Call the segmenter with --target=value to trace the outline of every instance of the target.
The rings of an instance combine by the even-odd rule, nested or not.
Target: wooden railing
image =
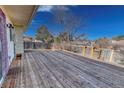
[[[97,48],[97,49],[92,46],[87,46],[77,45],[71,44],[67,43],[69,44],[65,43],[67,44],[63,43],[65,44],[60,44],[60,46],[56,47],[56,48],[69,51],[80,54],[81,55],[85,57],[86,57],[99,60],[107,62],[118,63],[124,63],[124,54],[120,53],[120,51],[118,50],[109,49],[101,48]]]

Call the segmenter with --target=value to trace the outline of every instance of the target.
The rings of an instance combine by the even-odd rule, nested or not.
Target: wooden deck
[[[21,61],[14,61],[11,66],[5,81],[2,87],[12,87],[23,88],[21,87],[27,88],[25,87],[31,88],[35,88],[39,87],[44,88],[56,88],[61,87],[72,88],[83,88],[88,87],[86,88],[101,87],[105,87],[103,88],[112,87],[124,87],[124,69],[104,63],[97,62],[92,60],[71,54],[66,52],[60,51],[35,51],[33,52],[28,52],[23,55]]]

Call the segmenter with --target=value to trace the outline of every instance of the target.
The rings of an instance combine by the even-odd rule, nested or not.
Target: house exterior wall
[[[5,76],[7,72],[9,67],[8,60],[8,54],[7,41],[6,27],[6,18],[4,14],[0,8],[0,38],[2,53],[1,51],[1,55],[2,59],[1,57],[2,61],[1,60],[2,65],[1,63],[2,68],[0,68],[1,71],[2,69],[2,77],[0,79],[0,85],[2,81],[2,80]]]
[[[15,50],[15,54],[20,54],[24,53],[24,49],[23,40],[23,32],[21,27],[15,27],[14,30],[14,36]]]
[[[14,39],[10,40],[11,37],[10,36],[10,31],[11,29],[11,33],[13,37],[13,29],[10,27],[6,27],[7,35],[8,47],[8,57],[9,65],[10,65],[14,57],[14,42],[13,40]],[[8,23],[7,22],[7,24],[8,24]]]

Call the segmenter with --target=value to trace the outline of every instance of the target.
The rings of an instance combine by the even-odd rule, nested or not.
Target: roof
[[[8,19],[10,20],[13,25],[13,26],[17,27],[16,26],[24,28],[26,28],[32,19],[32,18],[36,12],[36,11],[38,7],[39,6],[33,5],[4,5],[0,6],[0,7],[3,11]]]

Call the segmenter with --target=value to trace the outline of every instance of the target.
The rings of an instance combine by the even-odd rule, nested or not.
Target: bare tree
[[[105,38],[100,38],[95,41],[96,46],[97,46],[101,48],[105,48],[109,46],[111,44],[110,40],[104,37]]]
[[[62,41],[63,40],[68,41],[72,41],[75,37],[75,35],[78,31],[79,28],[82,27],[83,23],[81,17],[75,15],[70,12],[66,9],[67,10],[63,9],[63,6],[56,6],[53,10],[54,18],[55,22],[56,22],[61,25],[62,25],[63,29],[64,30],[60,33],[61,39],[63,37]]]
[[[86,34],[82,33],[84,34],[81,34],[77,36],[75,36],[75,40],[85,40],[86,38]]]

